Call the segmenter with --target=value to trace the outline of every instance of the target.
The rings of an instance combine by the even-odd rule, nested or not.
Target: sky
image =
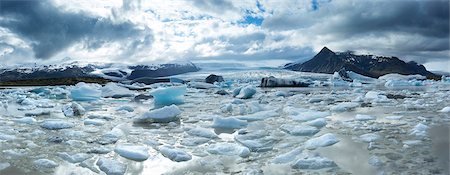
[[[301,62],[309,59],[325,46],[335,51],[351,50],[361,54],[370,54],[388,56],[396,56],[406,61],[415,61],[426,66],[429,70],[450,71],[449,42],[449,0],[443,0],[303,0],[298,1],[282,0],[116,0],[60,0],[18,1],[0,0],[0,64],[7,65],[31,63],[51,64],[74,61],[89,62],[106,62],[134,64],[145,63],[175,62],[179,61],[240,63],[259,66],[278,66],[295,61]]]

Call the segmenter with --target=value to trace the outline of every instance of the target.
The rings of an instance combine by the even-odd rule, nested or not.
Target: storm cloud
[[[116,42],[125,42],[124,45],[128,47],[127,51],[138,48],[142,45],[148,45],[152,43],[153,37],[150,28],[139,28],[132,23],[126,21],[117,23],[109,19],[92,16],[86,14],[62,11],[47,1],[0,1],[0,27],[5,28],[14,33],[24,40],[29,41],[36,58],[47,59],[52,57],[57,53],[78,42],[82,42],[85,49],[94,50],[102,47],[105,43]]]

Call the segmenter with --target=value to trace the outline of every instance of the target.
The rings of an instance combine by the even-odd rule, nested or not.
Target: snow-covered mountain
[[[333,74],[331,73],[337,72],[343,69],[367,76],[377,78],[383,75],[391,73],[396,73],[406,75],[418,74],[434,79],[439,79],[439,76],[426,70],[425,66],[420,65],[415,62],[405,62],[396,57],[390,57],[370,55],[357,55],[352,52],[333,52],[325,46],[321,51],[310,60],[303,63],[292,63],[285,65],[285,69],[305,72],[328,73]]]
[[[141,65],[127,65],[114,63],[88,63],[90,64],[75,62],[58,65],[24,65],[12,67],[4,67],[0,68],[0,82],[5,82],[48,79],[86,78],[102,78],[102,79],[118,81],[123,80],[130,80],[145,77],[162,77],[197,71],[200,69],[197,66],[190,62]]]

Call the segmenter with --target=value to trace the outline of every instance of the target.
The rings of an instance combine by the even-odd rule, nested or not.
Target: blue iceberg
[[[172,87],[160,88],[150,91],[150,96],[151,94],[154,98],[154,102],[155,106],[165,106],[175,104],[179,104],[183,103],[184,99],[183,97],[186,92],[186,86],[174,86]]]

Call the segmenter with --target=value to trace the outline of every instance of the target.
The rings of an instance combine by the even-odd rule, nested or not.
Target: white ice
[[[292,168],[297,169],[319,169],[328,168],[337,167],[336,163],[335,162],[325,157],[322,157],[318,155],[313,155],[315,156],[309,156],[302,158],[301,158],[295,162],[292,166]]]
[[[173,148],[166,146],[160,146],[159,149],[160,153],[165,157],[168,158],[173,161],[178,162],[187,161],[192,159],[192,156],[186,152],[182,150]]]
[[[320,118],[316,119],[306,122],[307,125],[313,126],[319,128],[321,128],[327,125],[327,122],[325,118]]]
[[[263,120],[269,118],[276,117],[280,115],[277,111],[279,110],[274,109],[276,110],[270,110],[257,112],[252,114],[245,115],[233,116],[236,118],[240,120],[252,121]]]
[[[215,128],[235,129],[238,129],[246,127],[248,125],[247,121],[243,120],[240,120],[234,117],[214,117],[212,127]]]
[[[257,93],[256,88],[250,85],[246,86],[240,89],[239,94],[235,97],[242,99],[246,99],[253,98],[251,97]]]
[[[162,108],[153,110],[148,112],[146,112],[140,116],[135,117],[135,122],[142,123],[147,123],[145,122],[154,123],[168,123],[173,121],[177,121],[179,118],[180,113],[181,115],[181,110],[175,105],[169,105],[171,106],[166,106]]]
[[[308,149],[312,150],[316,149],[320,147],[323,147],[330,146],[338,142],[339,142],[339,140],[334,134],[328,133],[315,138],[313,138],[305,142],[305,148]]]
[[[354,119],[358,121],[363,121],[376,120],[376,117],[374,116],[361,114],[357,114]]]
[[[450,113],[450,106],[446,106],[448,107],[445,107],[438,112],[449,113]]]
[[[119,161],[101,157],[97,162],[96,164],[100,169],[102,171],[108,175],[124,175],[127,169],[127,165],[120,162]]]
[[[299,136],[310,136],[315,134],[319,132],[320,130],[315,127],[306,125],[298,124],[284,124],[280,126],[280,128],[281,130],[292,135]]]
[[[116,98],[125,97],[129,97],[134,96],[134,92],[124,87],[119,86],[115,83],[109,82],[111,83],[108,83],[104,86],[101,89],[102,93],[102,97],[111,97]]]
[[[189,135],[194,136],[202,137],[207,138],[216,138],[218,137],[212,130],[200,127],[195,127],[197,128],[188,129],[190,130],[186,131]]]
[[[427,135],[427,132],[429,127],[427,125],[420,123],[416,125],[415,125],[413,129],[412,128],[410,134],[412,135],[419,136],[423,137]]]
[[[244,147],[234,143],[215,143],[217,144],[213,144],[208,147],[207,151],[212,154],[223,155],[232,156],[236,155],[245,158],[243,157],[248,157],[250,154],[250,150],[246,147]]]
[[[40,159],[33,161],[33,162],[36,167],[37,168],[42,170],[43,169],[51,169],[56,167],[60,165],[59,164],[51,160],[47,159]]]
[[[71,128],[75,126],[73,123],[62,120],[52,119],[47,119],[42,122],[40,126],[43,128],[53,130],[57,130],[62,129]]]
[[[62,111],[66,117],[68,117],[81,116],[85,114],[86,110],[79,104],[75,102],[73,102],[68,104],[67,104],[62,107]]]
[[[368,134],[364,134],[360,136],[359,137],[359,138],[361,141],[369,143],[370,142],[374,142],[380,140],[382,138],[379,134],[371,133],[366,133]]]
[[[150,155],[148,153],[148,148],[144,146],[134,145],[118,145],[114,150],[116,153],[125,158],[137,161],[144,161],[148,159]]]

